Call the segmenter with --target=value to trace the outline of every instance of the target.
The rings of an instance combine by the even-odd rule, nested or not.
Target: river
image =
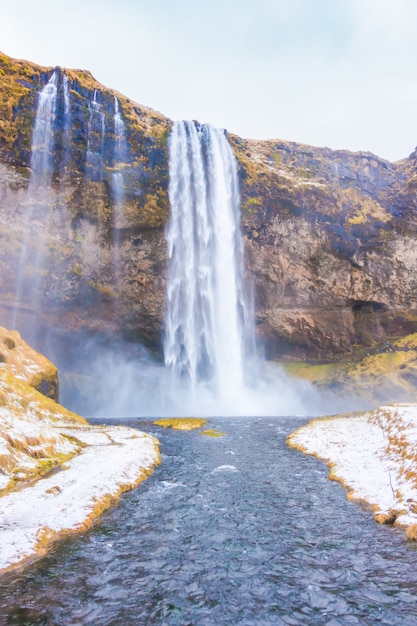
[[[185,432],[162,429],[143,419],[123,422],[156,435],[160,439],[163,461],[151,477],[135,490],[128,493],[85,534],[60,541],[48,555],[21,572],[6,574],[0,581],[0,623],[7,625],[219,625],[373,625],[378,624],[409,626],[417,624],[417,547],[399,530],[377,525],[367,509],[349,501],[341,484],[329,481],[325,464],[286,446],[286,435],[305,422],[305,418],[275,418],[213,418],[208,425],[226,433],[221,437],[204,436],[197,431]]]

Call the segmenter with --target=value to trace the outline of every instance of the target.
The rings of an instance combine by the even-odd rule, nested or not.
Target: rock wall
[[[41,318],[44,327],[52,326],[68,330],[108,330],[139,338],[151,345],[160,345],[164,302],[166,254],[163,229],[169,212],[167,192],[168,164],[167,143],[171,122],[155,111],[137,105],[121,95],[102,86],[87,72],[56,69],[58,76],[58,94],[53,129],[54,137],[52,183],[40,199],[29,196],[31,143],[37,103],[36,94],[46,85],[55,68],[43,68],[0,55],[1,88],[0,94],[0,312],[2,321],[10,326],[15,318],[16,285],[23,246],[28,246],[27,258],[44,257],[39,297],[28,298],[36,278],[28,272],[24,279],[22,293],[23,302],[18,313],[19,328],[26,331],[26,337],[37,342],[27,331],[34,325],[33,314]],[[91,111],[93,100],[99,107],[105,124],[99,163],[89,162],[88,154],[91,128]],[[115,143],[114,116],[115,98],[117,98],[126,133],[127,152],[122,163],[115,162]],[[123,171],[123,202],[116,208],[112,179],[117,171]],[[63,89],[64,76],[67,80],[71,117],[69,134],[66,136]],[[41,240],[44,250],[37,251]]]
[[[391,337],[400,337],[415,330],[417,321],[416,281],[416,153],[397,163],[389,163],[369,153],[353,153],[317,148],[286,142],[247,141],[232,137],[242,174],[242,222],[247,242],[248,270],[255,285],[256,312],[259,336],[264,337],[267,356],[280,358],[327,359],[349,353],[357,346],[373,346]]]
[[[38,92],[48,81],[55,70],[0,56],[0,322],[9,326],[15,317],[16,283],[23,244],[35,249],[47,230],[39,299],[25,298],[18,311],[19,329],[32,327],[34,318],[42,320],[42,325],[64,331],[105,330],[141,341],[157,351],[161,348],[165,299],[166,249],[164,229],[168,215],[168,137],[172,121],[99,84],[88,72],[58,69],[58,97],[55,117],[52,183],[40,201],[28,197],[30,153]],[[416,259],[417,154],[393,164],[368,153],[351,153],[280,141],[254,141],[228,135],[238,160],[242,202],[242,227],[245,239],[248,284],[253,286],[257,331],[269,358],[331,360],[362,346],[372,346],[417,330]],[[105,131],[102,145],[100,170],[91,166],[88,156],[91,110],[93,100],[103,114]],[[114,99],[118,101],[126,132],[127,153],[122,163],[115,161]],[[117,209],[112,183],[115,172],[123,172],[123,202]],[[72,120],[69,132],[62,93],[66,79]],[[25,278],[27,286],[35,282],[29,271]],[[30,203],[32,220],[26,223]]]

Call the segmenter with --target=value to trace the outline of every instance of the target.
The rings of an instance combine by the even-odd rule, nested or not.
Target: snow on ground
[[[36,387],[43,387],[54,392],[58,385],[55,366],[25,343],[18,332],[0,328],[0,573],[44,553],[55,538],[88,528],[94,519],[125,491],[134,487],[144,479],[160,461],[158,442],[154,437],[130,428],[119,426],[91,426],[81,417],[69,411],[41,393]]]
[[[68,427],[56,427],[62,435],[74,438],[83,445],[82,452],[65,463],[62,470],[51,472],[36,482],[0,498],[0,572],[45,552],[51,541],[60,536],[88,528],[94,519],[124,491],[132,488],[147,476],[159,461],[158,442],[154,437],[126,427],[116,426],[89,426],[76,425]]]
[[[358,414],[330,417],[315,420],[291,434],[287,441],[290,446],[327,461],[330,466],[329,478],[339,480],[348,490],[348,498],[367,502],[374,511],[374,518],[381,523],[390,523],[407,528],[407,536],[411,539],[417,539],[417,405],[398,404],[381,407],[375,411]]]

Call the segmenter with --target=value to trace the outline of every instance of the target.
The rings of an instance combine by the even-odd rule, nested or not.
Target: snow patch
[[[374,518],[381,523],[391,523],[409,529],[417,523],[417,405],[411,404],[382,406],[374,411],[361,414],[318,419],[299,429],[289,436],[287,442],[293,447],[327,461],[331,468],[329,477],[339,480],[348,488],[348,498],[367,502],[374,509]]]

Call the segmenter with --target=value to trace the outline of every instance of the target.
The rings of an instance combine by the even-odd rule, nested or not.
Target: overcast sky
[[[174,119],[196,119],[222,127],[248,138],[279,138],[320,146],[370,151],[392,161],[406,156],[417,146],[417,0],[11,0],[1,5],[0,50],[9,55],[46,65],[88,69],[100,82],[123,93],[137,102],[151,107]]]

